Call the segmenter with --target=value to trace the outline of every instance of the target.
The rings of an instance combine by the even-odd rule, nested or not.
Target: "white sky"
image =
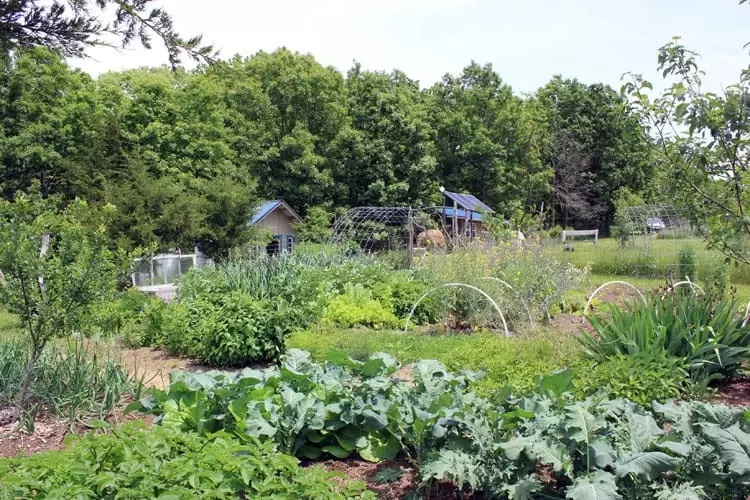
[[[750,41],[750,5],[739,6],[737,0],[570,0],[256,0],[164,0],[159,3],[172,14],[178,31],[185,36],[202,33],[205,40],[220,49],[223,58],[238,54],[249,56],[260,50],[271,51],[283,46],[295,51],[312,54],[320,62],[346,72],[356,59],[368,70],[400,69],[426,87],[439,80],[446,72],[457,73],[473,59],[482,64],[488,62],[517,93],[534,91],[556,74],[577,78],[585,83],[604,82],[619,88],[621,75],[627,71],[643,73],[648,79],[656,80],[656,50],[674,35],[681,35],[685,44],[702,55],[700,64],[707,73],[706,85],[715,88],[736,82],[740,70],[749,66],[750,58],[744,44]],[[95,75],[108,71],[167,63],[165,52],[156,44],[151,52],[137,46],[121,52],[103,48],[90,51],[94,59],[70,62]]]

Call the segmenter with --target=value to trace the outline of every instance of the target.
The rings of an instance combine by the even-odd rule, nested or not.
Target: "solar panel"
[[[269,213],[277,207],[281,202],[281,200],[272,200],[261,205],[256,211],[251,219],[251,223],[254,224],[258,223],[261,220]]]
[[[444,191],[443,194],[455,202],[460,206],[465,209],[477,212],[495,213],[490,207],[489,207],[474,196],[470,194],[453,193],[453,192]]]

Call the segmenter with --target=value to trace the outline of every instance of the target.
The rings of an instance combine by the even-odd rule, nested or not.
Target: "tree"
[[[575,220],[589,225],[598,223],[598,218],[608,209],[599,202],[598,192],[601,188],[591,169],[592,159],[575,140],[565,133],[557,133],[553,139],[553,163],[555,168],[554,191],[554,196],[561,209],[561,219],[563,227],[569,227],[570,221]]]
[[[222,65],[209,71],[226,90],[231,109],[230,116],[239,133],[234,142],[234,149],[239,153],[248,172],[259,181],[257,185],[258,196],[266,199],[283,198],[303,215],[308,208],[330,201],[334,185],[331,166],[327,159],[328,147],[346,123],[346,98],[343,78],[334,68],[321,66],[312,56],[293,53],[286,49],[280,49],[272,53],[261,52],[250,58],[235,58],[226,65]]]
[[[85,202],[75,202],[60,212],[53,198],[43,199],[37,196],[20,195],[12,202],[0,200],[0,268],[2,275],[0,298],[5,305],[22,320],[29,338],[30,351],[26,375],[19,394],[19,407],[24,408],[27,404],[37,362],[49,340],[55,337],[65,337],[81,327],[94,304],[110,295],[115,289],[117,276],[128,262],[124,253],[110,252],[106,229],[101,223],[105,221],[94,219]]]
[[[146,48],[151,49],[153,35],[163,41],[173,68],[180,64],[181,55],[185,54],[199,61],[213,61],[213,47],[204,45],[200,36],[184,39],[175,31],[171,16],[161,8],[150,8],[154,0],[54,0],[42,6],[35,0],[9,0],[0,3],[0,51],[6,55],[19,49],[30,47],[46,47],[66,57],[85,57],[87,48],[99,45],[109,45],[102,35],[110,34],[120,38],[122,47],[127,47],[137,40]],[[105,25],[99,20],[113,8],[113,20]]]
[[[629,80],[623,86],[623,92],[630,96],[632,106],[640,115],[642,124],[653,139],[659,153],[660,162],[667,171],[666,185],[673,199],[683,206],[695,220],[708,225],[708,244],[738,262],[750,263],[750,254],[747,243],[750,232],[750,199],[748,194],[750,159],[750,70],[742,68],[738,82],[719,93],[709,92],[702,88],[702,72],[698,67],[697,54],[682,46],[677,38],[659,50],[659,68],[665,78],[670,77],[676,79],[662,95],[651,99],[652,84],[636,74],[629,74]]]
[[[429,122],[428,107],[416,81],[397,71],[390,74],[364,71],[357,63],[348,73],[346,81],[347,113],[350,121],[335,138],[328,150],[328,155],[335,182],[337,204],[346,206],[369,205],[417,205],[429,204],[439,199],[439,183],[437,178],[433,128]]]
[[[627,188],[636,193],[648,191],[653,184],[654,168],[650,158],[651,147],[638,122],[637,116],[631,113],[627,101],[609,86],[598,84],[586,85],[574,79],[566,79],[556,76],[536,93],[536,97],[544,108],[550,136],[544,152],[544,162],[555,169],[554,182],[556,186],[568,186],[578,191],[555,189],[552,201],[556,223],[566,222],[572,226],[582,225],[608,228],[614,215],[614,200],[619,189]],[[586,169],[575,172],[575,180],[569,179],[571,164],[568,158],[560,158],[560,151],[576,151]],[[575,194],[577,209],[573,215],[570,208],[571,194]],[[596,208],[596,213],[588,213],[588,207]],[[586,200],[582,206],[579,200]]]
[[[306,216],[302,222],[294,225],[298,233],[298,237],[301,242],[316,243],[325,243],[329,240],[331,233],[331,222],[334,215],[331,210],[330,206],[311,207]]]
[[[494,208],[502,209],[512,204],[528,207],[538,194],[549,190],[549,170],[541,163],[536,123],[523,102],[489,65],[483,66],[473,63],[458,76],[448,75],[428,92],[433,99],[432,118],[435,130],[438,160],[438,174],[447,189],[469,191]]]

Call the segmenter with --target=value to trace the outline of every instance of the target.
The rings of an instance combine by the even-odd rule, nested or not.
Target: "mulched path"
[[[721,403],[730,406],[738,406],[750,408],[750,377],[737,377],[727,382],[716,384],[717,393],[712,402]]]
[[[18,428],[18,421],[8,422],[0,426],[0,457],[7,457],[26,456],[44,451],[63,449],[66,436],[73,434],[84,434],[92,429],[85,422],[77,420],[71,424],[68,420],[63,420],[48,410],[43,408],[38,413],[34,423],[33,433],[29,434],[24,428]],[[135,413],[122,415],[126,402],[103,420],[114,425],[120,425],[129,421],[142,420],[148,425],[153,425],[154,417],[150,415],[142,415]]]

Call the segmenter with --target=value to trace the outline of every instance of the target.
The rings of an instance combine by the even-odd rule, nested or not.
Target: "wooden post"
[[[457,203],[454,199],[453,207],[452,226],[452,236],[453,238],[457,238],[458,234],[457,227]]]
[[[414,232],[412,216],[412,209],[413,208],[409,207],[408,214],[408,234],[409,232],[408,247],[409,269],[413,269],[414,253]]]

